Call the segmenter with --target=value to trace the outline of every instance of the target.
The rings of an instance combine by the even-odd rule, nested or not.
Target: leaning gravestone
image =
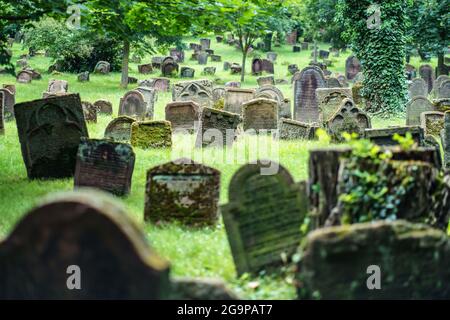
[[[317,88],[316,91],[316,96],[318,104],[319,112],[319,121],[324,122],[328,121],[338,111],[341,106],[344,99],[352,99],[352,90],[349,88]]]
[[[238,114],[242,114],[242,104],[248,101],[253,99],[255,94],[255,90],[251,89],[246,89],[234,88],[226,88],[224,103],[224,110],[230,112]]]
[[[263,98],[257,98],[247,102],[242,105],[243,121],[243,127],[244,131],[251,130],[255,130],[256,133],[260,133],[262,129],[263,130],[273,130],[277,129],[278,117],[278,105],[277,101]]]
[[[425,136],[430,135],[437,137],[439,137],[441,132],[444,128],[444,114],[443,112],[433,111],[429,111],[427,112],[422,112],[420,116],[421,126],[424,130],[424,134]]]
[[[357,74],[361,71],[361,65],[359,60],[354,56],[349,56],[351,57],[347,58],[345,68],[345,75],[348,80],[353,80]]]
[[[446,111],[448,112],[445,112],[444,121],[444,128],[441,133],[442,145],[444,152],[444,168],[446,169],[450,169],[450,111]]]
[[[146,193],[145,202],[145,220],[156,223],[177,221],[185,225],[194,226],[214,226],[218,220],[218,207],[220,187],[220,171],[194,162],[188,159],[180,159],[150,169],[147,173]]]
[[[414,78],[408,88],[409,94],[409,98],[412,99],[415,97],[419,96],[426,97],[428,96],[428,87],[426,81],[421,78]]]
[[[420,125],[420,114],[423,112],[432,111],[436,111],[436,108],[434,106],[426,97],[422,96],[417,96],[407,103],[406,110],[406,125]]]
[[[365,129],[365,138],[370,140],[377,145],[388,146],[398,145],[400,143],[392,138],[397,134],[401,136],[405,136],[408,132],[411,134],[414,141],[418,146],[423,146],[424,134],[423,129],[419,126],[396,126],[392,127],[377,129]]]
[[[283,264],[283,257],[287,259],[295,253],[302,237],[300,229],[308,210],[308,203],[305,183],[295,183],[289,172],[280,165],[277,174],[269,175],[263,175],[264,166],[260,164],[249,164],[242,167],[234,174],[229,187],[229,203],[221,207],[222,215],[236,268],[238,275],[249,273],[255,274],[263,269],[277,267]]]
[[[197,134],[196,145],[197,147],[216,146],[232,146],[236,136],[236,131],[240,122],[240,115],[216,109],[204,107],[202,111],[201,116],[201,125]]]
[[[281,140],[313,140],[315,137],[315,133],[319,126],[313,124],[303,123],[292,119],[280,118],[278,125],[278,138]]]
[[[211,107],[213,103],[212,91],[213,89],[213,83],[209,80],[197,80],[193,81],[187,81],[179,82],[173,85],[172,92],[172,101],[193,101],[198,104],[202,107]]]
[[[166,121],[146,121],[144,122],[133,122],[131,126],[131,145],[134,147],[138,147],[143,149],[156,148],[170,148],[172,145],[172,131],[170,122]]]
[[[267,85],[272,85],[272,87],[275,83],[275,81],[274,76],[262,76],[257,78],[257,82],[259,87]]]
[[[168,103],[165,108],[165,120],[170,122],[174,133],[178,130],[182,131],[186,130],[190,133],[193,133],[196,123],[198,124],[200,120],[201,106],[196,103],[192,101],[175,101],[177,102]]]
[[[450,299],[450,283],[444,279],[450,279],[450,268],[442,268],[443,265],[450,265],[450,241],[447,235],[443,232],[421,224],[414,224],[401,220],[392,222],[376,222],[319,229],[310,233],[307,238],[298,268],[299,272],[297,278],[302,284],[298,290],[299,298],[306,299],[318,296],[324,299]],[[367,285],[374,283],[372,275],[378,268],[380,272],[381,290],[370,290]]]
[[[97,114],[98,110],[94,105],[89,102],[85,101],[82,101],[82,107],[84,115],[85,121],[88,122],[97,123]]]
[[[147,64],[138,65],[138,72],[141,74],[149,74],[153,72],[153,67],[151,63]]]
[[[131,187],[131,183],[135,160],[135,155],[130,145],[122,143],[113,142],[106,140],[82,139],[78,149],[76,166],[74,178],[74,187],[91,187],[110,192],[116,195],[121,196],[129,194]]]
[[[14,110],[23,157],[29,178],[63,178],[73,176],[75,167],[77,150],[81,137],[88,137],[88,133],[85,122],[80,99],[78,94],[72,94],[64,96],[37,100],[16,104]]]
[[[33,77],[33,73],[31,71],[25,70],[23,70],[18,73],[16,78],[17,82],[22,83],[29,83],[32,81]]]
[[[64,80],[57,80],[53,79],[49,81],[49,82],[47,90],[48,93],[67,93],[68,91],[68,82]]]
[[[421,65],[419,69],[419,74],[422,79],[427,83],[427,87],[428,89],[427,93],[429,93],[432,91],[433,87],[433,83],[435,79],[434,74],[433,67],[427,64],[425,65]]]
[[[154,57],[152,57],[151,63],[153,68],[156,69],[160,69],[163,61],[164,59],[164,57],[156,56]]]
[[[105,130],[104,137],[105,139],[109,139],[116,142],[123,142],[130,143],[131,137],[131,126],[136,120],[133,118],[126,116],[120,116],[116,118],[109,123]]]
[[[94,73],[107,74],[109,73],[111,68],[110,63],[109,63],[105,61],[99,61],[96,65],[94,69]]]
[[[312,122],[319,122],[319,115],[318,102],[316,96],[316,89],[326,87],[326,82],[322,70],[315,66],[310,66],[303,69],[294,83],[294,119],[303,122],[311,123]]]
[[[144,234],[128,217],[123,207],[102,193],[91,190],[87,192],[74,192],[55,195],[30,211],[18,224],[6,239],[0,243],[0,299],[111,299],[165,299],[169,290],[169,264],[157,256],[145,240]],[[67,285],[75,283],[68,280],[75,270],[81,271],[81,290],[69,290]]]
[[[450,79],[447,79],[442,82],[437,89],[437,98],[440,99],[445,99],[450,98]]]
[[[113,111],[112,108],[112,103],[106,100],[102,99],[101,99],[94,102],[94,106],[98,109],[98,113],[103,114],[111,115]]]
[[[450,78],[449,76],[445,75],[439,75],[441,76],[437,77],[433,84],[433,96],[439,99],[437,91],[440,86],[445,80],[449,80]]]
[[[8,88],[3,88],[1,89],[0,90],[0,95],[2,96],[2,100],[0,100],[2,104],[3,112],[3,116],[5,121],[9,121],[13,119],[14,119],[14,115],[15,95],[15,90],[14,92],[12,91]]]

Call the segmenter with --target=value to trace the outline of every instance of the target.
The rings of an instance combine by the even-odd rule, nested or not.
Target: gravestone
[[[98,113],[103,114],[111,115],[113,111],[112,104],[112,103],[108,101],[103,99],[100,99],[96,101],[95,100],[94,105],[98,111]]]
[[[77,80],[80,82],[88,82],[90,79],[90,73],[87,71],[83,72],[82,72],[77,75]]]
[[[159,258],[150,247],[145,239],[144,235],[128,216],[122,206],[102,193],[92,190],[59,194],[46,198],[44,202],[31,210],[17,225],[5,240],[0,243],[0,299],[52,300],[67,299],[84,299],[88,300],[107,299],[165,299],[169,290],[169,267],[167,262]],[[78,266],[81,271],[81,290],[69,290],[68,285],[74,282],[70,279],[75,269],[70,269],[69,266]]]
[[[290,64],[288,67],[288,72],[292,75],[293,75],[297,72],[299,71],[297,64]]]
[[[25,70],[23,70],[18,73],[16,78],[17,82],[22,83],[29,83],[32,81],[33,77],[33,73],[31,71]]]
[[[450,241],[444,232],[434,229],[422,224],[414,224],[401,220],[399,221],[384,221],[324,228],[309,233],[302,254],[302,258],[298,266],[299,273],[296,278],[301,281],[302,285],[298,290],[299,298],[304,299],[313,298],[313,294],[326,300],[333,299],[359,299],[363,300],[384,299],[450,299],[450,286],[448,281],[442,279],[450,279],[450,270],[441,266],[450,264]],[[380,278],[381,290],[369,290],[367,284],[373,284],[375,267],[369,273],[369,266],[377,266],[380,271]]]
[[[201,51],[202,49],[201,50],[201,45],[196,43],[190,43],[189,46],[190,49],[196,51]]]
[[[425,64],[426,65],[421,65],[419,68],[419,73],[420,77],[427,83],[428,90],[428,94],[429,93],[432,91],[433,87],[433,83],[435,79],[433,67],[431,65]]]
[[[158,77],[160,78],[155,78],[151,80],[151,84],[150,87],[155,89],[157,91],[164,92],[169,91],[170,85],[170,79],[166,78],[164,78]]]
[[[110,67],[111,69],[110,63],[109,63],[105,61],[99,61],[96,65],[94,69],[94,73],[107,74],[110,72]]]
[[[342,88],[342,86],[338,79],[335,77],[327,77],[326,80],[328,89],[329,88]]]
[[[262,61],[262,59],[258,58],[254,58],[252,61],[252,74],[254,75],[258,75],[262,74],[263,70]]]
[[[349,56],[351,57],[347,58],[345,68],[345,75],[348,80],[353,80],[358,73],[361,72],[361,65],[359,60],[354,56]]]
[[[63,178],[73,176],[75,166],[77,149],[80,142],[80,137],[88,137],[88,133],[85,122],[80,99],[78,94],[71,94],[65,96],[42,99],[16,104],[14,110],[21,148],[23,157],[27,171],[27,174],[30,179],[39,178]]]
[[[309,43],[307,42],[302,42],[301,45],[302,50],[309,50]]]
[[[199,65],[206,65],[208,63],[208,59],[209,55],[207,52],[202,51],[197,53],[197,60]]]
[[[253,99],[255,94],[255,90],[251,89],[230,88],[226,88],[224,103],[224,110],[230,112],[238,114],[242,114],[242,104]]]
[[[294,45],[292,48],[293,52],[296,53],[301,52],[301,46]]]
[[[428,96],[428,87],[426,81],[421,78],[416,78],[412,80],[412,81],[409,85],[408,92],[409,90],[409,98],[412,99],[415,97],[419,96],[426,97]]]
[[[241,83],[238,81],[230,81],[225,83],[225,87],[238,88],[242,87],[241,86]]]
[[[0,95],[2,96],[2,100],[0,100],[2,104],[3,113],[3,117],[4,121],[10,121],[14,119],[14,114],[15,96],[15,92],[11,91],[11,87],[7,88],[4,88],[0,89]]]
[[[213,168],[200,164],[194,162],[188,159],[180,159],[150,169],[147,173],[147,177],[145,203],[145,220],[155,223],[177,221],[185,225],[194,226],[214,226],[218,220],[218,207],[220,188],[220,172]]]
[[[210,55],[211,61],[214,62],[220,62],[222,61],[222,57],[220,55],[216,55],[212,54],[214,55]]]
[[[226,71],[230,70],[231,64],[230,62],[224,62],[223,66],[223,70]]]
[[[19,67],[23,68],[28,66],[28,60],[25,58],[20,58],[22,59],[18,59],[16,62],[16,66]]]
[[[206,107],[202,109],[201,118],[201,125],[197,133],[196,146],[199,147],[206,147],[210,145],[217,146],[232,146],[236,136],[236,131],[240,122],[240,115],[233,113],[221,110]]]
[[[433,104],[435,107],[437,111],[445,112],[446,111],[450,110],[450,98],[446,98],[442,99],[435,99],[433,100]]]
[[[202,74],[205,75],[215,75],[216,71],[216,67],[204,67]]]
[[[445,99],[450,98],[450,78],[446,80],[445,80],[441,83],[437,89],[437,98],[440,99]]]
[[[274,74],[274,65],[272,61],[267,59],[262,59],[262,71],[270,74]]]
[[[152,57],[151,63],[153,68],[156,69],[161,69],[162,63],[164,59],[164,57],[157,56],[153,56],[155,57]]]
[[[185,58],[184,51],[176,48],[172,48],[171,50],[170,48],[170,53],[169,55],[174,58],[176,62],[183,63]]]
[[[224,38],[222,37],[224,36],[216,36],[216,42],[218,43],[222,43]]]
[[[378,145],[387,146],[392,146],[400,144],[392,138],[397,134],[401,136],[405,136],[407,132],[410,132],[415,143],[419,146],[423,146],[424,134],[423,129],[419,126],[402,126],[404,127],[397,126],[385,128],[377,129],[365,129],[365,138],[370,140],[374,143]]]
[[[171,57],[166,57],[163,61],[161,65],[161,72],[162,76],[167,77],[173,76],[177,74],[178,74],[179,68],[179,66],[175,59]]]
[[[10,94],[11,92],[13,96],[14,95],[16,94],[16,88],[14,84],[4,84],[2,85],[3,89],[5,89],[9,90]]]
[[[180,73],[180,77],[183,78],[194,78],[195,73],[195,69],[188,67],[182,67]]]
[[[108,125],[105,130],[104,137],[105,139],[109,139],[116,142],[123,142],[130,143],[131,139],[131,126],[136,120],[133,118],[126,116],[119,116],[111,121]]]
[[[440,133],[444,128],[444,114],[443,112],[433,111],[429,111],[427,112],[422,112],[420,116],[421,126],[424,130],[424,136],[431,135],[436,137],[440,137]]]
[[[267,56],[266,54],[268,60],[273,63],[274,62],[277,60],[277,55],[278,57],[277,53],[273,52],[267,52]]]
[[[242,105],[243,121],[243,127],[244,131],[250,130],[252,129],[256,131],[256,133],[260,133],[260,130],[273,130],[277,129],[278,117],[278,105],[277,101],[264,98],[257,98],[247,102]]]
[[[413,80],[417,75],[417,70],[414,66],[410,64],[406,64],[405,67],[405,72],[407,81],[408,80]]]
[[[444,151],[444,168],[446,169],[450,169],[450,111],[446,111],[444,117],[444,128],[441,133],[442,146]]]
[[[289,99],[284,98],[283,94],[278,88],[274,86],[266,85],[267,86],[262,86],[255,90],[255,98],[264,98],[269,99],[276,100],[278,104],[278,118],[292,118],[291,109],[291,104]]]
[[[297,42],[298,35],[297,30],[294,30],[290,32],[286,35],[286,42],[291,45],[295,45]]]
[[[326,121],[325,126],[328,133],[334,141],[338,142],[342,142],[345,140],[342,136],[343,132],[350,133],[354,133],[358,134],[358,137],[364,137],[365,129],[371,128],[371,121],[369,116],[354,104],[354,102],[350,99],[347,98],[342,101],[339,109]]]
[[[330,52],[325,50],[319,50],[319,58],[322,59],[328,59],[329,57]]]
[[[141,74],[149,74],[153,72],[153,67],[151,63],[147,64],[144,64],[138,65],[138,72]]]
[[[257,80],[258,86],[273,85],[275,84],[275,81],[274,76],[265,76],[261,77],[258,77]]]
[[[311,123],[312,122],[319,122],[319,114],[318,103],[316,95],[316,89],[326,87],[326,83],[324,75],[321,69],[315,66],[308,66],[302,70],[294,84],[294,119],[303,122]]]
[[[208,53],[209,56],[214,55],[214,50],[210,49],[206,49],[205,52]]]
[[[233,63],[232,65],[231,63],[230,69],[230,73],[233,74],[241,74],[242,70],[242,68],[239,64]]]
[[[305,183],[295,183],[289,172],[283,167],[279,165],[278,173],[271,175],[261,175],[263,165],[259,164],[248,164],[240,168],[233,176],[229,188],[229,203],[221,207],[222,215],[238,276],[247,273],[256,274],[263,269],[276,268],[283,264],[283,257],[287,260],[295,253],[302,237],[300,229],[308,210],[308,203]]]
[[[225,88],[218,87],[213,89],[213,101],[216,102],[220,100],[223,100],[225,96]]]
[[[315,137],[315,131],[319,128],[318,124],[314,124],[304,123],[291,119],[281,118],[278,124],[278,138],[281,140],[313,140]]]
[[[334,115],[340,108],[344,99],[352,99],[352,90],[349,88],[317,88],[316,91],[316,96],[318,104],[319,112],[319,122],[325,122],[331,119]]]
[[[119,115],[125,115],[139,119],[153,119],[153,113],[154,105],[156,98],[156,93],[155,89],[146,87],[138,87],[137,89],[127,92],[121,99],[119,105]]]
[[[420,115],[422,112],[433,111],[437,111],[431,102],[425,97],[421,96],[416,96],[418,97],[415,97],[407,103],[406,108],[406,125],[420,125]]]
[[[135,155],[130,145],[123,143],[112,142],[107,140],[85,139],[83,138],[78,149],[76,166],[74,178],[74,187],[90,187],[104,190],[116,195],[121,196],[129,194],[131,188],[131,184],[135,161]]]
[[[81,103],[85,120],[87,122],[97,123],[97,113],[98,109],[91,103],[86,101],[82,101]]]
[[[5,102],[4,104],[5,99],[4,97],[4,93],[0,91],[0,135],[4,135],[5,131],[4,122],[4,108]]]
[[[49,82],[47,90],[48,93],[67,93],[68,91],[68,82],[64,80],[57,80],[53,79],[49,81]]]
[[[347,79],[345,75],[338,75],[337,78],[340,83],[342,87],[348,87],[349,85]]]
[[[439,75],[441,76],[437,77],[433,84],[433,91],[432,93],[434,97],[439,98],[438,95],[437,91],[441,84],[446,80],[450,79],[450,77],[446,75]]]
[[[174,133],[178,130],[185,130],[189,132],[189,133],[193,133],[195,126],[200,120],[201,106],[196,103],[192,101],[175,101],[167,104],[165,108],[165,120],[170,122]]]
[[[157,148],[170,148],[172,145],[172,131],[170,122],[166,121],[153,121],[137,122],[137,121],[132,123],[131,128],[131,145],[142,149]]]
[[[206,38],[202,38],[201,40],[200,38],[200,43],[202,51],[203,50],[210,49],[210,46],[211,40]]]
[[[192,101],[197,103],[202,107],[211,107],[213,103],[213,99],[212,95],[213,85],[210,80],[202,79],[203,80],[187,81],[179,82],[173,85],[172,92],[172,101]]]

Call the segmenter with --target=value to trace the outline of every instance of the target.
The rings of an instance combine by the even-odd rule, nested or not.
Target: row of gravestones
[[[432,66],[428,64],[422,65],[419,67],[419,71],[417,74],[417,70],[412,64],[406,64],[405,67],[406,80],[412,81],[417,78],[423,79],[426,84],[426,90],[427,88],[426,94],[421,94],[426,96],[430,93],[435,96],[438,94],[435,92],[438,88],[435,82],[436,78],[437,71],[434,71]],[[447,74],[442,75],[448,75],[448,71]]]
[[[434,97],[438,99],[450,98],[450,77],[446,75],[442,75],[432,82],[431,91],[426,81],[422,78],[417,78],[413,79],[409,85],[408,92],[409,90],[409,98],[412,99],[419,96],[424,97],[428,97],[428,94],[431,92]]]

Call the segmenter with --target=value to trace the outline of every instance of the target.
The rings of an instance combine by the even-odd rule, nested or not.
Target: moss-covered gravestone
[[[450,299],[450,238],[443,232],[424,225],[414,224],[403,221],[394,222],[380,222],[333,227],[320,229],[309,234],[299,266],[298,280],[301,285],[298,289],[299,298],[346,299]],[[380,276],[379,289],[374,289],[375,281],[378,271]]]
[[[255,99],[260,98],[264,98],[274,100],[276,100],[278,104],[278,118],[292,118],[291,107],[291,103],[289,99],[285,98],[282,92],[276,86],[270,85],[264,85],[255,90]]]
[[[4,241],[0,243],[0,299],[161,299],[167,297],[170,289],[168,263],[157,256],[149,246],[143,234],[129,218],[123,208],[109,197],[93,190],[85,192],[72,192],[54,196],[30,211]],[[80,290],[70,288],[77,285],[76,277],[77,271],[80,276]]]
[[[261,270],[279,266],[286,262],[296,250],[301,240],[301,233],[300,229],[308,209],[308,202],[305,183],[294,183],[293,178],[287,170],[280,166],[276,174],[264,175],[264,166],[260,164],[248,164],[239,169],[233,177],[229,187],[229,203],[221,207],[224,222],[233,257],[238,275],[248,272],[254,274]],[[279,165],[272,162],[271,165]]]
[[[165,108],[165,119],[171,123],[173,131],[175,132],[179,129],[179,132],[186,131],[192,133],[196,125],[198,126],[200,122],[201,108],[198,104],[192,101],[180,101],[167,104]]]
[[[281,118],[278,123],[278,138],[281,140],[294,140],[298,139],[305,140],[313,140],[315,137],[315,132],[320,127],[316,124],[305,123],[290,119]]]
[[[14,119],[14,115],[15,95],[15,88],[9,87],[6,88],[4,88],[0,89],[0,103],[2,103],[3,109],[3,116],[5,121],[9,121]]]
[[[225,89],[224,106],[224,110],[229,112],[234,113],[241,115],[242,113],[242,104],[249,101],[253,99],[255,95],[255,89],[248,89],[232,88],[230,87]]]
[[[82,101],[82,107],[84,115],[85,121],[88,122],[97,123],[97,116],[98,108],[91,103],[86,101]]]
[[[15,114],[22,154],[27,170],[28,178],[60,178],[73,176],[75,168],[77,150],[81,137],[88,137],[88,133],[85,122],[80,99],[78,93],[64,96],[42,99],[21,103],[15,105]]]
[[[436,111],[435,112],[431,111],[432,112],[423,112],[420,116],[421,122],[421,126],[424,130],[425,137],[427,135],[432,135],[439,138],[441,130],[444,128],[444,113]]]
[[[428,87],[426,81],[421,78],[414,78],[408,87],[409,99],[412,99],[417,96],[426,97],[428,96]]]
[[[278,105],[277,101],[271,99],[261,98],[257,98],[247,102],[242,105],[243,121],[243,128],[245,131],[250,130],[254,130],[257,134],[262,130],[273,130],[277,129],[278,115]]]
[[[423,146],[424,134],[423,128],[419,126],[397,126],[385,128],[377,129],[365,129],[365,137],[375,143],[375,144],[387,146],[398,145],[398,141],[393,140],[394,135],[397,134],[401,136],[405,136],[408,132],[411,133],[413,139],[419,146]]]
[[[153,148],[164,148],[172,146],[172,131],[170,122],[166,121],[147,121],[143,122],[133,122],[131,126],[131,144],[132,146],[144,149]]]
[[[211,108],[203,108],[201,116],[201,125],[197,133],[196,145],[197,147],[216,146],[231,146],[233,143],[237,134],[236,130],[241,120],[240,115],[220,110]]]
[[[220,187],[220,171],[194,162],[188,159],[180,159],[153,168],[148,171],[147,176],[145,208],[145,220],[151,221],[155,223],[178,221],[183,224],[193,226],[216,225],[218,218],[218,206]]]
[[[318,103],[319,111],[319,121],[323,123],[331,119],[334,115],[340,108],[344,99],[352,99],[352,90],[349,88],[319,88],[315,90]]]
[[[105,130],[104,137],[105,139],[109,139],[118,142],[125,142],[130,143],[131,137],[131,126],[136,120],[133,118],[126,116],[119,116],[113,120],[109,123]]]
[[[172,93],[172,101],[192,101],[196,103],[202,107],[211,107],[213,104],[213,96],[212,92],[213,88],[213,83],[209,80],[197,80],[193,81],[183,81],[178,83],[173,86]]]
[[[121,143],[116,143],[105,140],[86,139],[82,139],[78,150],[76,167],[74,179],[74,183],[75,187],[95,187],[112,193],[120,196],[128,194],[131,188],[131,184],[135,161],[135,155],[130,145]]]
[[[98,113],[103,114],[111,115],[113,111],[112,103],[110,101],[102,99],[101,99],[99,100],[98,100],[93,103],[96,108],[97,106],[98,112]]]

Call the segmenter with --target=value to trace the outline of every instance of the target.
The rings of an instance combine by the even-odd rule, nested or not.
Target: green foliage
[[[350,41],[352,49],[363,65],[365,79],[363,85],[362,94],[368,103],[367,107],[369,111],[388,117],[395,113],[403,112],[406,102],[406,85],[404,77],[404,69],[407,17],[405,10],[408,4],[406,0],[386,0],[382,1],[370,0],[339,0],[337,7],[337,20],[343,24],[346,30],[344,36]],[[369,29],[366,22],[373,12],[369,8],[374,4],[378,4],[381,9],[381,24],[380,28]]]

